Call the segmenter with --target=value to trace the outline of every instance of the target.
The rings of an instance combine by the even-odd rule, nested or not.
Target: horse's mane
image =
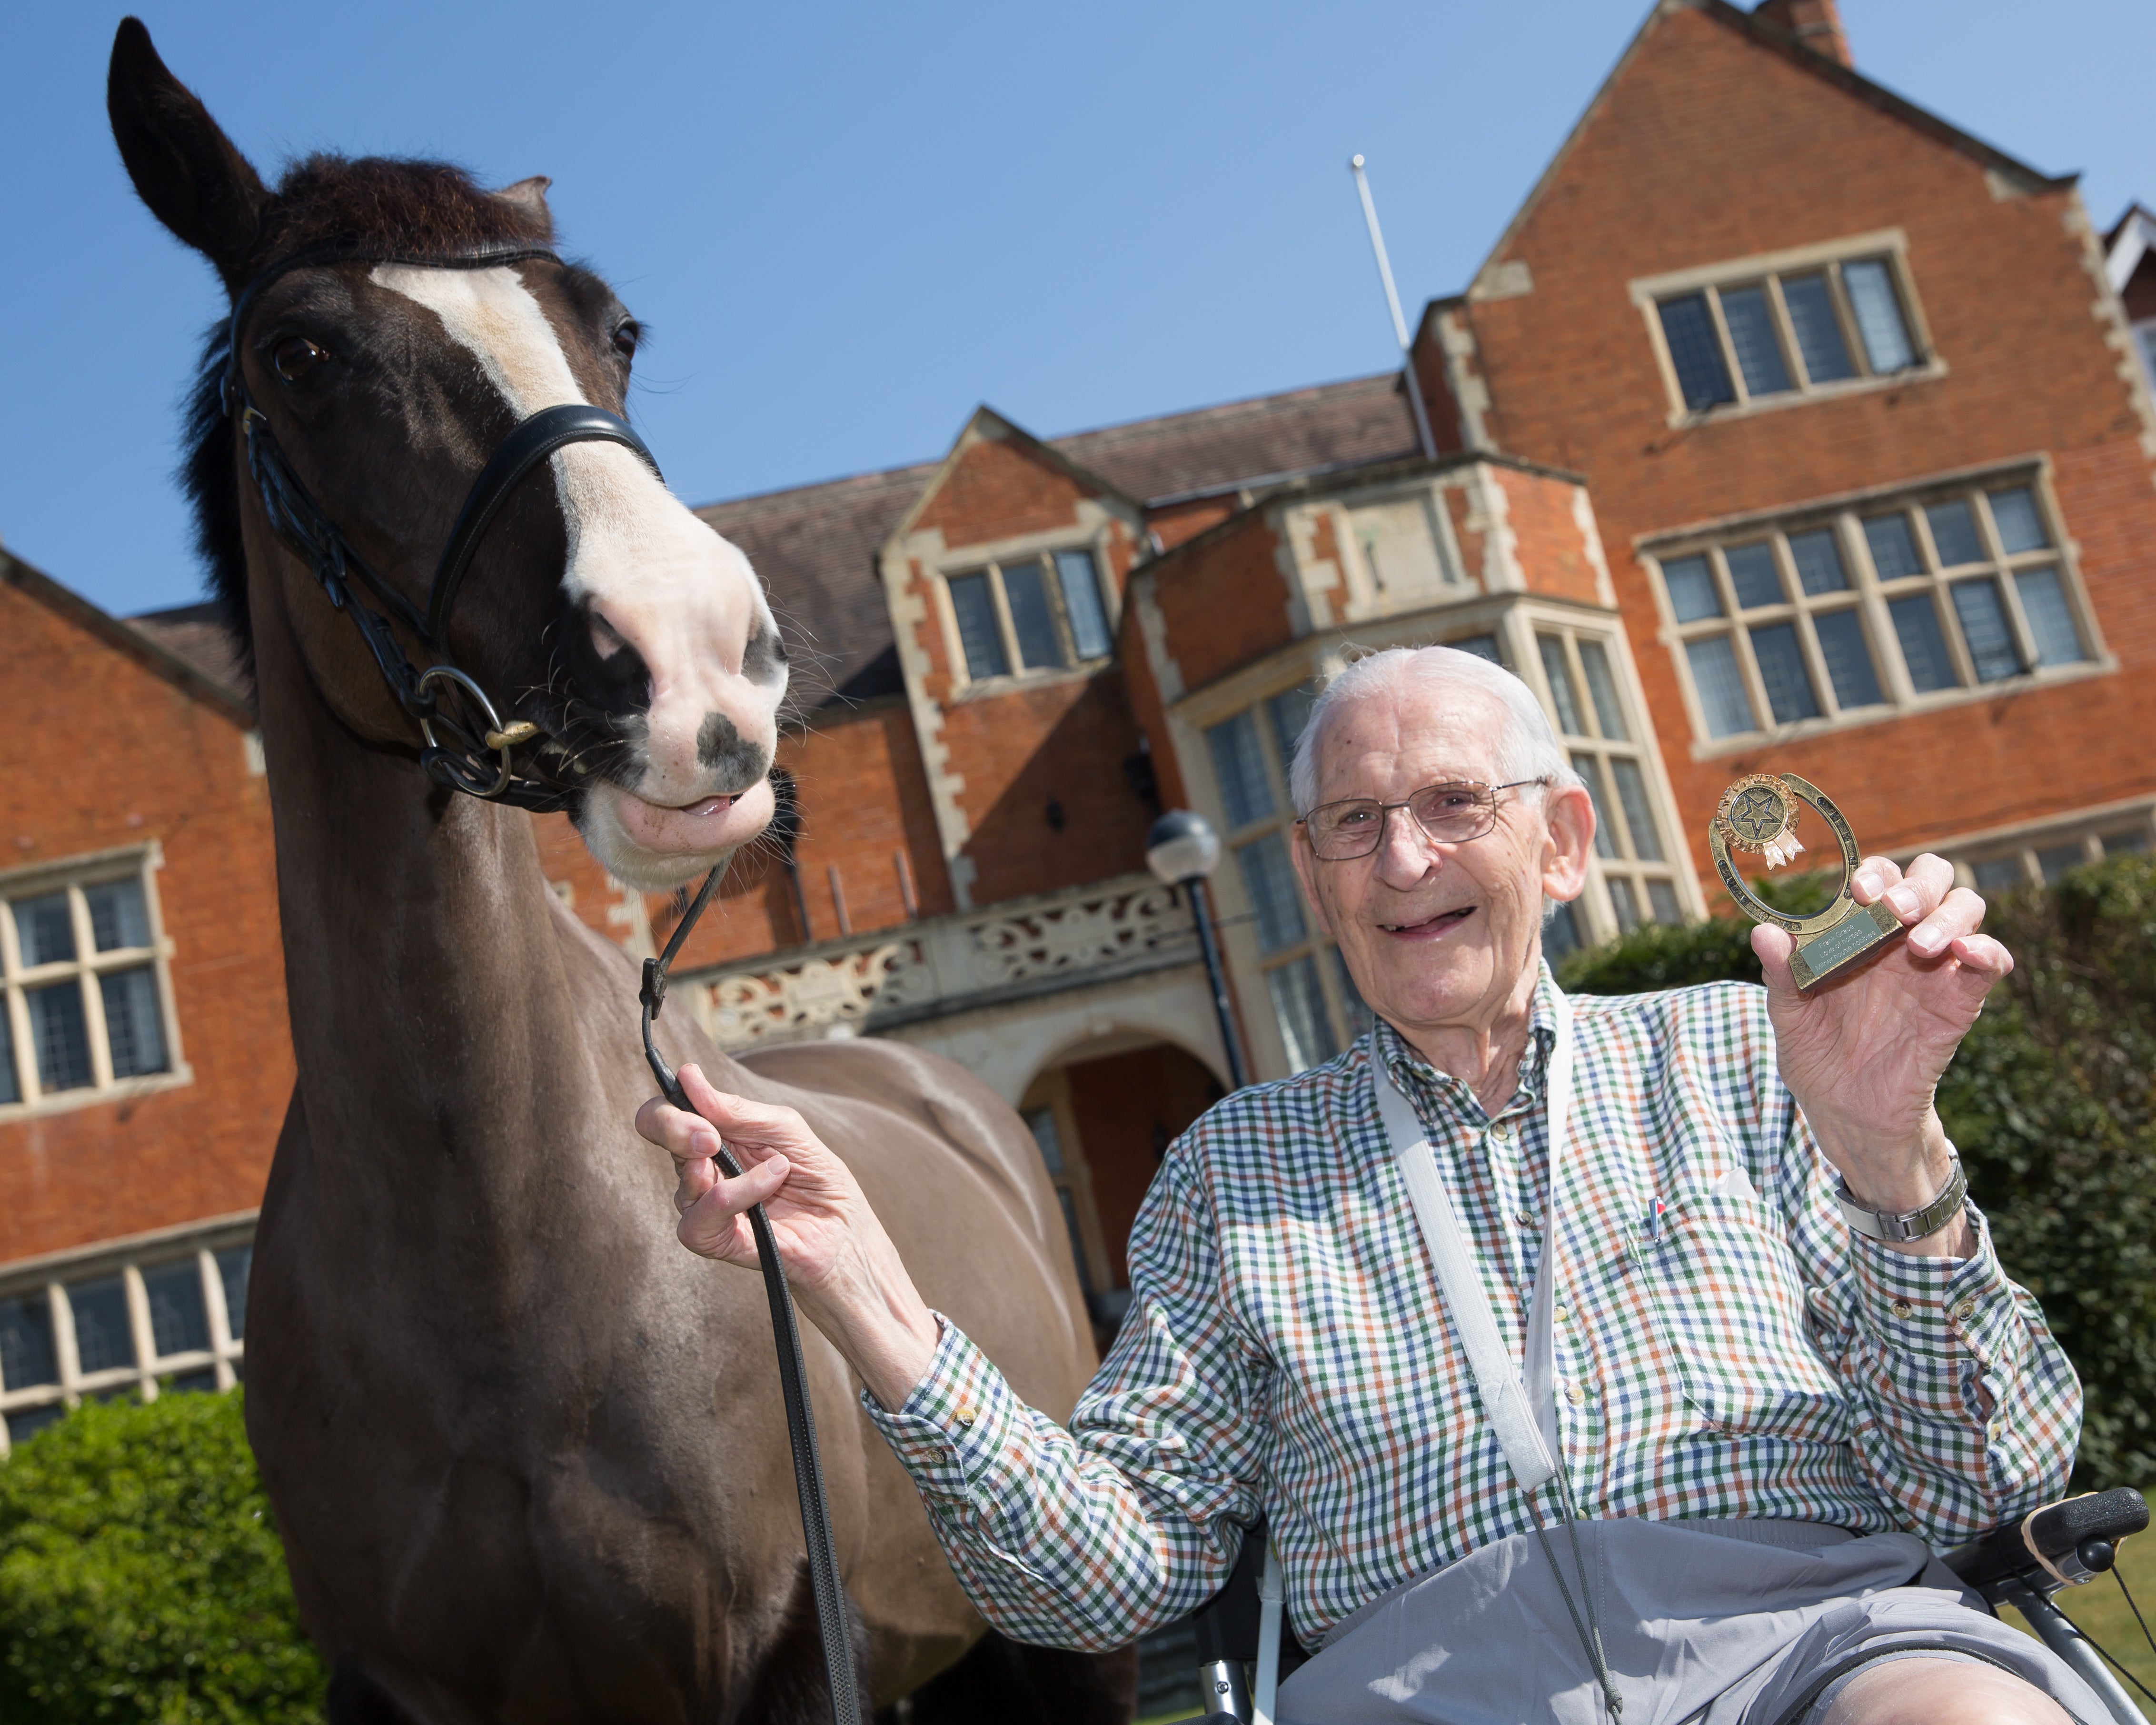
[[[349,245],[360,252],[417,258],[450,256],[488,244],[550,244],[553,229],[542,201],[501,198],[483,189],[466,170],[443,162],[316,154],[292,164],[277,187],[254,254],[234,279],[240,287],[272,262],[318,247]],[[185,415],[181,480],[194,515],[194,542],[213,593],[235,635],[244,675],[252,680],[254,668],[239,501],[241,475],[222,391],[228,360],[227,319],[221,317],[208,331]]]

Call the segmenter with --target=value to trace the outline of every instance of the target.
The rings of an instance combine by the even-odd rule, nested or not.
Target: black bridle
[[[438,783],[475,796],[543,813],[562,808],[572,788],[516,773],[511,751],[539,733],[529,721],[506,724],[481,685],[454,664],[449,654],[448,629],[454,603],[480,543],[518,485],[555,452],[578,442],[610,442],[630,449],[659,476],[659,465],[637,433],[621,417],[594,405],[572,403],[544,408],[521,420],[493,453],[471,485],[442,552],[424,613],[373,570],[295,476],[245,382],[240,347],[244,321],[264,289],[293,270],[336,263],[399,264],[426,268],[478,270],[532,259],[561,261],[550,249],[529,247],[428,258],[394,257],[330,246],[292,254],[259,273],[236,297],[228,326],[225,402],[244,437],[248,465],[272,527],[309,565],[332,606],[352,618],[391,692],[422,733],[421,766]],[[438,657],[424,670],[416,669],[396,637],[398,624]],[[359,587],[383,608],[371,609]]]
[[[236,296],[228,325],[225,402],[244,437],[249,466],[274,531],[309,564],[332,606],[350,614],[399,706],[418,723],[424,742],[419,763],[433,780],[454,790],[541,813],[561,809],[571,788],[516,773],[511,751],[538,733],[528,721],[506,725],[481,685],[448,659],[447,628],[454,602],[479,543],[521,480],[556,451],[577,442],[608,441],[631,449],[659,475],[658,465],[636,432],[620,417],[593,405],[567,404],[543,409],[521,421],[491,454],[469,490],[439,562],[424,614],[368,565],[294,475],[244,381],[239,345],[244,320],[268,285],[295,269],[341,262],[389,263],[443,269],[485,269],[529,259],[561,261],[550,249],[531,247],[433,258],[393,257],[334,247],[300,252],[265,268]],[[769,1221],[761,1204],[750,1209],[778,1349],[782,1393],[834,1725],[860,1725],[850,1619],[842,1592],[795,1313]],[[669,1102],[685,1111],[696,1111],[652,1036],[673,960],[714,896],[726,866],[713,868],[659,957],[645,959],[640,997],[645,1058]],[[395,638],[398,623],[441,658],[417,670]],[[722,1142],[716,1159],[730,1178],[742,1168]],[[356,591],[353,577],[389,614],[371,609]],[[453,696],[446,705],[432,685]]]

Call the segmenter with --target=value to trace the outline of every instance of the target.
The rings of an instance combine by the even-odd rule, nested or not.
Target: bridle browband
[[[391,691],[422,732],[421,766],[431,778],[451,789],[541,813],[562,809],[573,788],[516,773],[511,750],[539,734],[529,721],[506,724],[483,687],[450,659],[447,632],[454,603],[480,543],[517,485],[557,451],[579,442],[610,442],[630,449],[659,476],[659,465],[637,433],[620,416],[588,403],[568,403],[542,409],[521,421],[492,454],[470,489],[439,561],[424,614],[373,569],[300,483],[248,388],[240,360],[244,321],[266,287],[293,270],[338,263],[398,264],[431,269],[479,270],[533,259],[561,262],[550,248],[521,247],[433,257],[398,256],[334,245],[300,251],[264,268],[236,295],[228,326],[224,402],[244,436],[248,465],[273,530],[311,566],[331,606],[350,615]],[[395,636],[398,624],[438,657],[424,670],[416,669]],[[382,608],[372,609],[356,589],[362,587]]]
[[[275,531],[311,565],[331,605],[352,616],[386,681],[425,740],[419,763],[437,783],[471,795],[542,813],[561,809],[571,788],[516,773],[511,751],[538,733],[527,721],[506,726],[480,684],[447,659],[447,627],[454,601],[479,543],[518,483],[556,451],[576,442],[609,441],[633,449],[658,475],[657,464],[635,431],[620,417],[593,406],[571,403],[543,409],[521,421],[490,455],[468,493],[440,557],[424,614],[369,566],[298,482],[247,388],[241,367],[239,338],[244,321],[266,286],[292,270],[336,262],[391,263],[440,269],[483,269],[531,259],[560,262],[551,249],[531,247],[432,258],[403,258],[336,247],[300,252],[264,269],[236,296],[228,326],[225,403],[245,436],[249,466]],[[860,1717],[850,1621],[832,1533],[799,1335],[785,1271],[762,1204],[750,1210],[776,1342],[781,1385],[834,1725],[855,1725]],[[645,959],[641,999],[645,1057],[669,1101],[687,1112],[695,1110],[653,1037],[671,964],[716,891],[726,865],[713,867],[659,957]],[[417,671],[395,639],[393,619],[443,658]],[[742,1168],[722,1142],[716,1159],[730,1178]],[[372,610],[355,592],[354,576],[389,614]],[[456,698],[445,708],[432,685],[439,683]]]

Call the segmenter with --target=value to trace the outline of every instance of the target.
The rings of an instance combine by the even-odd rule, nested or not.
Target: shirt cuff
[[[2013,1286],[1996,1258],[1986,1218],[1972,1200],[1964,1208],[1975,1248],[1965,1259],[1923,1256],[1900,1251],[1851,1230],[1856,1276],[1866,1326],[1892,1350],[1944,1360],[1972,1357],[1986,1364],[2012,1359],[2023,1322]]]
[[[938,1312],[939,1338],[927,1371],[897,1411],[888,1410],[864,1389],[861,1404],[931,1506],[968,1503],[987,1482],[992,1465],[1004,1450],[1023,1408],[1003,1375],[954,1322]]]

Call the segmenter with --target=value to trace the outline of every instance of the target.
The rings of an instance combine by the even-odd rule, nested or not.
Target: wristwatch
[[[1920,1240],[1940,1231],[1953,1221],[1963,1208],[1969,1185],[1958,1153],[1953,1153],[1950,1174],[1943,1190],[1929,1204],[1916,1211],[1899,1214],[1871,1210],[1857,1203],[1844,1178],[1837,1175],[1835,1194],[1848,1224],[1857,1232],[1878,1240],[1902,1244]]]

